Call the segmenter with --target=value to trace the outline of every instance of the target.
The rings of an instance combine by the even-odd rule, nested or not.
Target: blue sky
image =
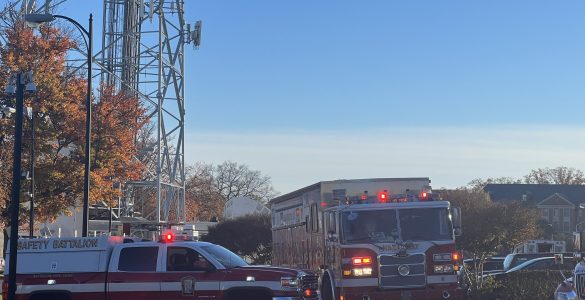
[[[585,169],[583,154],[585,95],[585,2],[576,0],[556,1],[525,0],[505,1],[355,1],[273,0],[255,1],[186,0],[186,17],[189,22],[203,21],[202,45],[199,50],[186,49],[187,161],[221,162],[229,159],[246,164],[272,177],[276,189],[283,193],[318,181],[342,178],[428,176],[436,187],[457,187],[477,177],[522,176],[533,168],[561,165]],[[76,18],[84,25],[90,12],[94,13],[98,38],[101,30],[102,1],[68,0],[66,5],[75,4],[59,12]]]

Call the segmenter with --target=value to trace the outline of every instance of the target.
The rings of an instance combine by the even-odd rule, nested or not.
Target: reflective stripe
[[[131,282],[127,283],[108,283],[108,292],[120,292],[139,291],[146,292],[151,291],[160,292],[160,286],[158,282]]]
[[[445,283],[452,283],[457,282],[457,275],[434,275],[432,276],[428,276],[427,278],[427,282],[428,284]]]
[[[28,294],[32,292],[39,291],[47,291],[62,290],[69,291],[73,293],[82,293],[105,292],[105,283],[93,283],[91,284],[66,284],[44,285],[18,285],[17,287],[16,294]]]
[[[276,300],[302,300],[302,298],[296,297],[274,297],[271,299]]]
[[[375,286],[377,287],[379,283],[378,278],[363,278],[361,279],[346,279],[336,280],[336,286],[339,287],[356,287],[371,286]]]
[[[195,290],[204,291],[217,291],[219,288],[219,282],[217,281],[195,281]],[[179,282],[162,282],[161,285],[161,291],[182,291],[182,282],[178,281]]]
[[[285,291],[289,292],[297,289],[282,287],[279,281],[257,281],[253,282],[243,281],[221,281],[221,288],[218,281],[196,281],[195,289],[203,291],[225,290],[236,287],[264,287],[271,290],[278,291]],[[37,291],[50,291],[55,290],[68,291],[72,293],[84,293],[105,292],[105,283],[91,283],[89,284],[66,284],[44,285],[21,285],[17,286],[16,294],[28,294]],[[108,283],[108,291],[113,292],[152,291],[152,292],[167,291],[182,291],[182,283],[178,281],[176,282],[162,282],[159,286],[158,282],[139,282],[117,283]]]

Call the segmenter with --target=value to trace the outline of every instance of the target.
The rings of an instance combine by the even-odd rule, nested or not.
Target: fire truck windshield
[[[206,245],[200,247],[212,256],[218,261],[226,268],[231,268],[244,266],[248,265],[242,258],[230,251],[220,246],[216,245]]]
[[[418,208],[416,209],[390,209],[365,211],[361,210],[357,211],[347,211],[342,213],[342,236],[344,243],[391,243],[397,240],[408,241],[427,241],[448,240],[452,240],[452,225],[449,219],[449,214],[447,208]]]

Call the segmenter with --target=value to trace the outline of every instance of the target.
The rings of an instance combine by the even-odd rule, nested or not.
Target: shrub
[[[546,271],[522,271],[511,273],[505,278],[497,281],[492,284],[486,285],[484,289],[476,291],[472,291],[471,299],[485,300],[506,299],[552,299],[554,292],[558,285],[563,281],[563,277],[559,271],[548,270]],[[566,276],[572,276],[571,271],[564,270]]]

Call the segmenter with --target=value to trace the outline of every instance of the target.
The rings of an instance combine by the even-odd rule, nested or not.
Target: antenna
[[[187,26],[187,39],[186,43],[189,44],[190,44],[192,39],[191,38],[191,24],[186,24]]]
[[[152,22],[154,10],[154,0],[150,0],[150,3],[149,8],[150,6],[149,15],[150,21]]]
[[[195,24],[195,29],[193,33],[195,35],[193,36],[194,46],[195,48],[199,48],[201,41],[201,40],[202,21],[198,20]]]

